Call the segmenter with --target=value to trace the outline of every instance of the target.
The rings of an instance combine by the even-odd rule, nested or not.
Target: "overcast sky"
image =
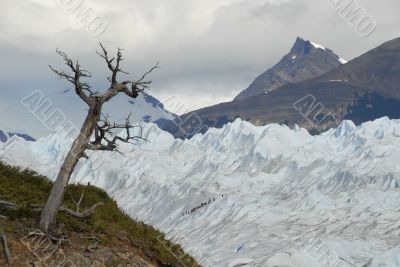
[[[125,49],[124,69],[132,73],[134,78],[159,61],[162,68],[152,75],[153,85],[150,93],[162,101],[172,96],[176,97],[167,103],[173,111],[178,113],[230,100],[250,83],[255,77],[278,61],[291,47],[298,35],[330,48],[342,57],[349,60],[390,39],[399,37],[400,0],[358,0],[358,4],[377,20],[377,29],[367,37],[361,37],[326,0],[121,0],[86,0],[84,4],[94,10],[108,26],[103,33],[96,37],[86,29],[74,13],[68,10],[70,4],[79,0],[0,0],[0,51],[1,55],[0,84],[2,90],[23,90],[30,91],[38,89],[64,90],[67,86],[64,81],[57,81],[46,65],[62,66],[62,62],[54,52],[57,47],[63,50],[96,75],[93,84],[101,89],[107,86],[105,66],[95,53],[100,40],[112,51],[118,46]],[[184,110],[174,110],[177,103],[185,106]]]

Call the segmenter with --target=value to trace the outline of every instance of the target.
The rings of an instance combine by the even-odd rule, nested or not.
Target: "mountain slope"
[[[0,142],[5,142],[10,138],[15,135],[25,139],[25,140],[30,141],[34,141],[35,139],[30,136],[25,134],[17,133],[7,132],[0,130]]]
[[[182,141],[150,124],[145,124],[143,137],[150,141],[135,146],[124,144],[120,148],[124,155],[101,152],[91,153],[89,161],[81,159],[72,177],[71,183],[93,184],[105,189],[129,215],[150,224],[166,233],[168,238],[180,244],[205,267],[246,266],[264,267],[285,266],[311,267],[322,266],[356,266],[377,267],[381,265],[398,266],[397,258],[400,240],[400,167],[396,160],[400,157],[400,121],[383,118],[357,127],[352,122],[344,121],[339,128],[314,137],[303,129],[290,130],[287,126],[273,125],[260,127],[238,120],[219,129],[211,129],[204,135],[196,135],[190,140]],[[35,142],[29,142],[14,137],[6,144],[0,144],[0,158],[10,163],[32,168],[54,179],[71,142],[57,134]]]
[[[150,226],[133,220],[121,211],[115,202],[101,189],[88,185],[69,185],[66,189],[66,195],[63,205],[75,210],[77,205],[74,199],[78,200],[82,196],[80,203],[80,210],[84,211],[96,203],[103,202],[103,207],[96,209],[94,214],[84,220],[68,216],[62,213],[58,214],[59,229],[69,242],[62,245],[59,251],[47,241],[37,236],[28,236],[36,227],[40,216],[40,212],[29,209],[28,205],[44,203],[53,184],[45,177],[41,176],[30,170],[25,170],[7,165],[0,161],[0,200],[14,203],[19,205],[19,209],[10,211],[0,210],[1,216],[7,216],[0,221],[1,230],[5,229],[13,260],[13,266],[115,266],[166,267],[173,266],[186,267],[185,263],[199,267],[192,258],[183,252],[180,247],[166,240],[164,235]],[[0,266],[6,266],[2,256],[0,256]],[[184,262],[175,255],[181,255],[188,260]]]
[[[241,100],[248,97],[270,92],[288,83],[294,83],[304,81],[321,75],[337,67],[346,62],[330,50],[326,48],[309,41],[306,41],[299,37],[298,37],[290,52],[286,55],[274,66],[256,78],[254,82],[246,89],[239,94],[234,100]]]
[[[351,64],[346,64],[327,73],[315,79],[313,82],[324,82],[337,81],[341,83],[345,82],[362,88],[369,88],[387,97],[394,98],[400,100],[400,38],[398,38],[387,42],[376,48],[358,57],[351,61]]]
[[[73,90],[68,89],[63,91],[51,89],[44,89],[40,91],[28,91],[24,88],[19,90],[4,89],[0,91],[0,113],[5,115],[0,122],[0,129],[6,132],[11,132],[24,133],[36,138],[43,137],[56,130],[60,124],[72,124],[75,129],[80,129],[87,112],[87,108],[81,99],[77,96]],[[135,99],[131,99],[124,97],[118,97],[104,107],[104,113],[110,115],[110,120],[120,123],[124,122],[127,115],[132,112],[131,117],[132,122],[138,122],[142,121],[149,122],[156,122],[160,120],[171,120],[177,116],[167,111],[159,100],[149,94],[143,93]],[[38,104],[37,110],[33,112],[23,105],[23,99],[29,98],[33,93],[36,100],[44,104]],[[56,123],[47,124],[46,121],[51,121],[51,114],[57,111],[62,113],[62,120]]]
[[[136,99],[129,100],[128,102],[133,105],[132,111],[132,115],[133,115],[136,121],[152,122],[155,123],[161,120],[172,120],[176,118],[176,115],[166,110],[163,104],[157,99],[149,94],[145,93],[141,93]]]
[[[198,110],[182,116],[182,120],[194,114],[200,117],[204,123],[210,126],[220,127],[226,123],[239,117],[258,125],[264,125],[268,123],[283,123],[292,127],[297,124],[313,132],[319,133],[337,125],[343,119],[351,119],[359,123],[385,116],[392,118],[400,118],[400,38],[388,42],[341,66],[319,77],[299,83],[285,85],[269,93],[251,97],[241,100],[224,103]],[[180,136],[178,130],[169,130]]]

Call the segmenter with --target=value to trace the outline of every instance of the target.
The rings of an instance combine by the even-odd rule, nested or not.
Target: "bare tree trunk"
[[[143,139],[139,136],[132,136],[129,130],[136,127],[130,124],[128,115],[125,125],[111,124],[107,121],[107,117],[102,121],[103,125],[97,125],[101,119],[101,113],[102,105],[121,93],[133,98],[137,98],[139,94],[149,87],[152,81],[145,81],[146,76],[154,70],[158,68],[158,63],[147,72],[138,80],[126,80],[122,82],[117,82],[117,75],[120,73],[129,74],[120,69],[120,64],[123,59],[121,49],[118,49],[117,56],[110,58],[107,51],[101,43],[102,52],[97,54],[106,61],[108,69],[111,71],[111,76],[107,78],[111,83],[109,88],[104,92],[92,91],[91,87],[88,82],[82,80],[93,76],[89,72],[81,68],[78,62],[74,63],[65,53],[57,49],[56,52],[64,59],[65,63],[69,68],[72,74],[62,70],[57,70],[50,66],[51,70],[61,78],[66,80],[74,85],[75,92],[89,107],[89,111],[80,132],[79,136],[75,139],[69,152],[66,157],[51,191],[46,204],[41,213],[40,228],[44,233],[49,234],[56,222],[56,216],[62,204],[66,187],[73,172],[78,162],[81,157],[86,157],[85,150],[117,151],[118,146],[117,141],[128,143],[132,140],[138,140]],[[114,129],[126,129],[128,137],[124,138],[115,135],[112,139],[107,138],[108,133],[112,135]],[[92,134],[94,133],[95,140],[91,141]],[[89,214],[93,211],[89,209]],[[98,207],[95,205],[93,210]]]
[[[82,156],[93,133],[101,114],[101,104],[97,101],[90,107],[88,114],[80,132],[79,136],[75,139],[69,152],[67,155],[48,198],[45,206],[41,214],[40,227],[43,232],[47,234],[55,224],[57,214],[64,198],[65,189],[69,181],[71,175],[79,160]]]

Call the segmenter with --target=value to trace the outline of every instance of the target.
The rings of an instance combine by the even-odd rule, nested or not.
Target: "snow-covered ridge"
[[[276,267],[309,267],[356,266],[377,267],[384,263],[388,266],[400,266],[399,250],[400,232],[400,149],[400,121],[384,118],[358,126],[346,120],[337,128],[318,136],[310,136],[306,130],[298,128],[291,130],[287,127],[274,124],[263,127],[256,127],[249,123],[237,120],[221,129],[211,129],[206,133],[185,141],[175,139],[152,124],[145,124],[144,137],[150,141],[136,146],[123,144],[121,148],[125,156],[116,153],[98,152],[90,154],[90,160],[82,160],[73,175],[71,182],[85,183],[90,182],[107,190],[127,213],[158,228],[180,244],[206,267],[245,266]],[[9,163],[32,168],[45,175],[54,178],[71,141],[64,138],[60,132],[35,142],[27,142],[17,137],[0,146],[0,158]]]
[[[319,44],[315,43],[311,41],[310,42],[311,44],[314,48],[319,49],[326,51],[327,49],[327,48]],[[348,61],[340,57],[338,57],[338,61],[342,64],[344,64],[348,63]]]
[[[326,48],[323,46],[319,44],[315,43],[311,41],[309,42],[317,49],[321,49],[325,51],[326,51]]]
[[[349,63],[348,62],[348,61],[340,57],[339,58],[339,62],[343,64]]]

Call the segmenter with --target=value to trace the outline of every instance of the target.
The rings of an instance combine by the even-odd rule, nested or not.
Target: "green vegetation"
[[[93,186],[73,185],[69,185],[66,191],[64,203],[69,209],[76,210],[76,205],[71,199],[79,200],[84,190],[84,197],[79,208],[81,212],[89,208],[99,202],[104,202],[105,205],[97,209],[93,215],[85,219],[80,219],[72,217],[62,213],[59,213],[57,221],[59,226],[64,234],[71,235],[82,234],[86,236],[96,236],[100,241],[102,245],[112,247],[116,238],[125,238],[151,260],[161,266],[186,266],[195,267],[199,266],[190,256],[186,255],[180,247],[166,240],[163,234],[153,228],[143,223],[134,221],[120,210],[117,206],[116,202],[110,198],[106,192]],[[1,211],[1,214],[10,218],[0,223],[7,233],[15,233],[21,231],[29,231],[37,228],[37,224],[40,217],[40,212],[31,210],[28,205],[35,204],[44,204],[50,191],[53,183],[48,179],[30,170],[23,170],[0,162],[0,199],[18,204],[21,208],[16,211]],[[25,222],[24,225],[29,225],[29,229],[20,229],[21,222]]]

